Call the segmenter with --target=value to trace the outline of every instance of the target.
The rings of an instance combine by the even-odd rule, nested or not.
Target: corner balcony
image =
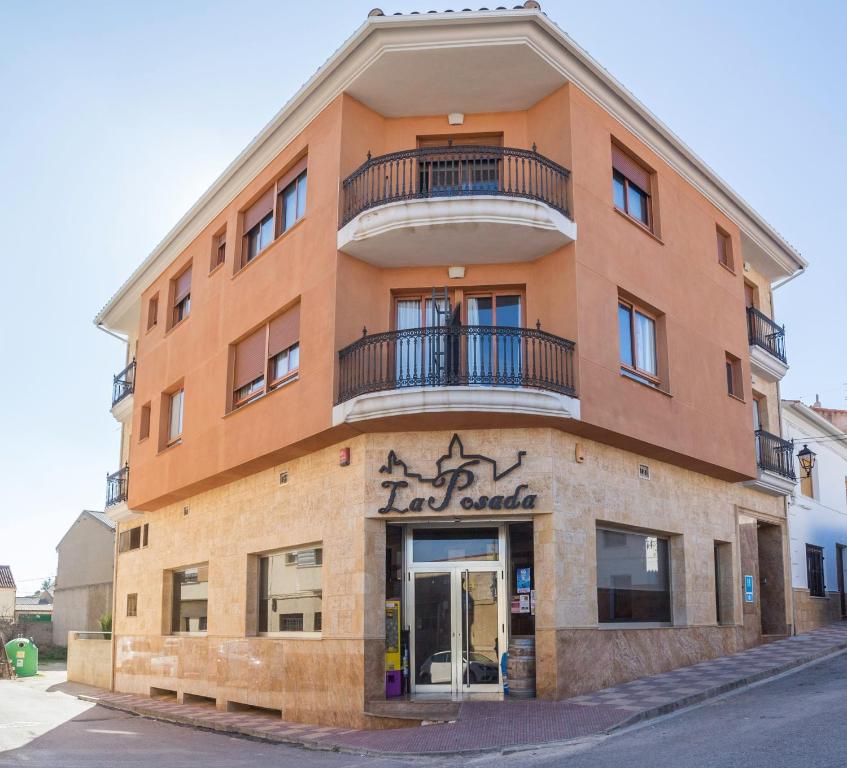
[[[115,419],[121,422],[131,419],[136,368],[136,362],[134,358],[131,363],[124,369],[113,377],[113,386],[111,412]]]
[[[754,432],[755,440],[758,474],[756,479],[744,484],[768,494],[779,496],[787,496],[793,491],[796,484],[796,477],[794,467],[794,443],[761,429]]]
[[[120,522],[133,519],[139,515],[129,509],[127,503],[128,497],[129,466],[127,464],[116,472],[107,475],[107,492],[105,508],[105,512],[113,521]]]
[[[788,368],[787,359],[785,351],[785,329],[755,307],[748,307],[747,312],[751,365],[753,372],[766,381],[773,383],[781,380],[787,372]]]
[[[576,225],[570,217],[568,198],[569,171],[535,151],[493,146],[423,147],[371,158],[343,182],[342,223],[337,239],[338,250],[380,267],[455,265],[530,261],[576,240]]]
[[[333,413],[333,425],[425,413],[500,413],[575,419],[579,419],[579,401],[576,395],[574,372],[574,342],[537,329],[486,326],[444,326],[393,331],[363,337],[339,352],[339,394]]]

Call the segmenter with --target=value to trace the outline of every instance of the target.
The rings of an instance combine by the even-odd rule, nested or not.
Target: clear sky
[[[109,413],[112,374],[122,368],[122,344],[93,327],[92,317],[232,159],[380,2],[385,12],[476,7],[466,0],[445,6],[422,0],[178,2],[38,2],[3,0],[0,35],[0,233],[5,238],[0,309],[0,564],[11,564],[21,591],[30,591],[55,570],[55,546],[82,508],[103,509],[106,472],[117,469],[119,427]],[[790,369],[782,394],[811,401],[818,392],[826,405],[847,408],[847,356],[844,349],[847,264],[842,252],[847,145],[847,45],[847,2],[771,0],[640,0],[541,0],[544,11],[674,130],[812,263],[807,273],[777,292],[777,319],[786,324]]]

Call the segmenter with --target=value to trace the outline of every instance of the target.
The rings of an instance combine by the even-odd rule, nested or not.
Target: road
[[[150,766],[173,768],[233,768],[259,765],[286,768],[353,768],[359,766],[391,768],[402,766],[484,768],[635,768],[742,768],[843,768],[847,760],[847,652],[781,678],[667,718],[613,736],[590,739],[567,747],[472,758],[377,758],[272,745],[164,724],[96,707],[88,708],[23,745],[10,747],[0,738],[0,768],[23,766],[50,768],[100,768]],[[0,684],[0,735],[10,716],[23,721],[19,707],[32,703],[32,697],[20,697],[10,682]],[[41,697],[69,696],[39,691]],[[71,704],[52,705],[54,713]]]

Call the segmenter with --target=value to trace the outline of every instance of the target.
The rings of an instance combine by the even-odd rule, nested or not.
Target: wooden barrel
[[[513,636],[509,644],[507,668],[509,691],[509,697],[523,699],[535,698],[536,692],[536,683],[535,678],[536,670],[535,647],[535,636]]]

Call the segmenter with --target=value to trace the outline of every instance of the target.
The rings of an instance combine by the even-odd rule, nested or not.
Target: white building
[[[847,435],[844,430],[847,420],[847,412],[821,408],[819,401],[810,407],[797,400],[782,400],[783,436],[794,441],[794,459],[798,482],[794,493],[789,499],[788,512],[794,606],[794,624],[798,633],[838,620],[847,614],[845,599],[845,559],[844,550],[847,545]],[[797,455],[805,445],[814,453],[814,466],[809,477],[800,466]]]

